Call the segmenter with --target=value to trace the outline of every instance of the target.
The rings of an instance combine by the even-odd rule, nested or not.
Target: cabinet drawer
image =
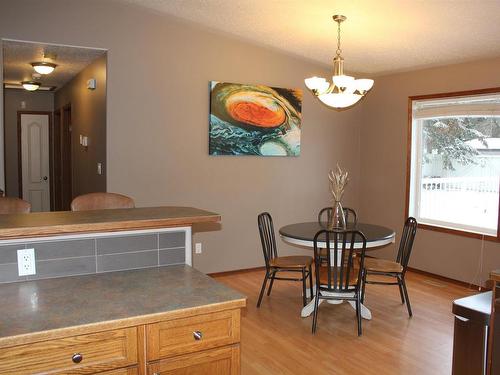
[[[219,348],[197,353],[185,355],[163,360],[149,365],[147,375],[204,375],[208,374],[213,375],[240,375],[240,351],[239,344],[227,347]]]
[[[236,309],[179,319],[152,324],[147,326],[147,336],[148,350],[147,359],[150,361],[176,355],[198,351],[236,343],[240,341],[240,310]]]
[[[138,369],[138,367],[133,367],[131,368],[127,368],[115,370],[110,371],[102,372],[96,375],[137,375],[139,374]]]
[[[137,364],[137,327],[123,329],[76,336],[0,349],[0,374],[14,374],[18,375],[25,374],[89,374]]]

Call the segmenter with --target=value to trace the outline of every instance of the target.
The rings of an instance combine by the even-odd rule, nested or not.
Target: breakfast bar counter
[[[58,236],[68,234],[89,233],[115,231],[136,230],[171,227],[188,226],[198,223],[219,222],[221,218],[219,214],[212,212],[190,207],[166,206],[168,207],[147,207],[123,209],[82,211],[76,212],[68,211],[46,212],[0,215],[0,240],[47,236]]]

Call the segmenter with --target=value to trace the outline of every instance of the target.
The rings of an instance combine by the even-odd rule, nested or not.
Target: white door
[[[21,148],[22,170],[22,187],[23,199],[31,202],[31,212],[44,211],[50,211],[50,192],[49,169],[49,114],[21,114]]]

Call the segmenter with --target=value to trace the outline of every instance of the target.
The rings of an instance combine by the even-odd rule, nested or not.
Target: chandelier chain
[[[341,41],[341,25],[340,27],[341,22],[336,22],[338,23],[337,38],[337,46],[336,55],[339,56],[340,56],[342,51],[340,47]]]

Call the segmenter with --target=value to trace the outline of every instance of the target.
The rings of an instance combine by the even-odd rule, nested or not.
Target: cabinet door
[[[124,367],[137,365],[137,327],[129,328],[82,335],[0,349],[0,374],[18,375],[27,374],[91,374]]]
[[[148,362],[186,353],[194,352],[234,344],[240,342],[240,309],[235,309],[167,321],[148,325],[147,330],[147,345],[148,351],[147,356]]]
[[[240,375],[240,349],[238,344],[233,346],[225,347],[192,354],[175,357],[154,363],[148,366],[148,375],[236,375]]]

